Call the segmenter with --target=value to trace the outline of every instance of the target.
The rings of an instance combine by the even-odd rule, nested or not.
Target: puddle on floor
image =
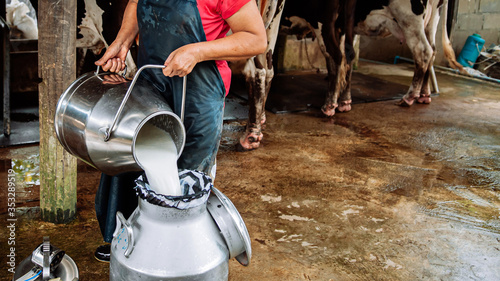
[[[15,202],[15,205],[18,210],[23,210],[23,208],[35,208],[39,206],[40,190],[40,176],[39,153],[29,155],[23,154],[18,154],[19,158],[0,160],[0,173],[4,186],[9,187],[0,190],[0,214],[6,213],[9,203]],[[8,201],[8,198],[15,198],[15,201]]]

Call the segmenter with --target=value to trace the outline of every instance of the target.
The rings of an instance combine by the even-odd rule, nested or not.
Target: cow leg
[[[431,92],[429,82],[430,72],[431,71],[427,70],[424,76],[422,89],[420,95],[416,101],[421,104],[429,104],[431,101],[431,96],[430,98]]]
[[[345,57],[347,59],[348,69],[345,80],[346,82],[345,86],[339,97],[339,107],[336,109],[340,112],[347,112],[351,110],[352,99],[351,96],[351,83],[352,73],[356,56],[356,50],[354,46],[360,39],[359,35],[354,36],[353,40],[350,40],[350,37],[346,35],[352,30],[346,30],[346,34],[345,51],[346,52]]]
[[[319,30],[312,29],[311,31],[315,33],[315,37],[318,43],[319,48],[323,55],[325,59],[327,68],[328,78],[328,90],[327,99],[324,106],[322,108],[323,113],[328,116],[334,115],[336,107],[338,106],[336,102],[338,98],[333,98],[334,94],[334,91],[329,91],[335,87],[335,83],[331,83],[334,81],[336,71],[336,65],[331,55],[327,50],[323,36],[323,28],[321,23],[319,23]],[[330,100],[329,97],[333,97]],[[332,100],[332,102],[329,101]]]
[[[353,67],[356,56],[355,41],[359,41],[359,36],[355,35],[354,28],[355,16],[355,12],[356,1],[346,1],[343,3],[344,25],[344,30],[345,34],[343,37],[343,41],[344,46],[341,46],[341,51],[343,50],[342,58],[342,62],[345,68],[345,78],[344,82],[341,86],[341,94],[339,98],[339,106],[337,110],[340,112],[346,112],[351,110],[352,99],[351,98],[351,80]]]
[[[350,80],[351,75],[352,71],[352,63],[348,66],[348,70],[345,79],[346,83],[345,87],[341,87],[340,83],[337,79],[335,74],[339,71],[338,68],[339,64],[336,64],[332,57],[328,52],[322,35],[320,31],[312,29],[316,36],[319,47],[322,53],[325,58],[328,72],[329,84],[328,89],[339,89],[336,91],[328,92],[327,99],[322,109],[324,114],[328,116],[334,115],[336,109],[340,112],[346,112],[351,110]],[[342,53],[340,57],[344,57]],[[339,103],[336,102],[340,99]],[[326,105],[330,103],[330,106]],[[334,83],[330,83],[333,81]]]
[[[427,39],[432,49],[432,55],[430,60],[429,65],[425,74],[423,82],[423,87],[421,91],[420,96],[417,100],[418,103],[429,104],[431,101],[431,90],[429,81],[431,68],[434,62],[436,51],[435,39],[439,22],[440,16],[440,8],[437,7],[437,4],[432,5],[432,14],[429,23],[426,25],[425,32]]]
[[[422,88],[425,79],[430,63],[432,55],[432,51],[430,46],[425,37],[420,37],[417,39],[408,39],[408,44],[412,51],[415,63],[415,67],[414,74],[410,88],[398,104],[402,106],[411,106],[415,100],[419,99]],[[405,38],[409,38],[408,36]]]
[[[404,27],[403,30],[408,46],[412,52],[415,63],[415,70],[411,85],[409,90],[397,104],[403,106],[411,106],[415,101],[419,99],[423,83],[433,55],[432,49],[426,37],[424,30],[424,23],[422,17],[400,14],[397,20],[400,26]]]
[[[265,121],[265,103],[268,92],[266,83],[270,79],[266,79],[267,73],[266,69],[264,68],[259,59],[263,59],[261,54],[259,56],[247,61],[244,71],[248,93],[249,112],[245,135],[240,138],[240,142],[237,149],[241,151],[245,151],[258,148],[263,137],[262,130],[262,126]]]
[[[265,105],[270,88],[272,79],[274,76],[274,71],[272,63],[272,56],[274,48],[276,44],[280,21],[285,1],[281,0],[276,3],[276,1],[258,1],[259,6],[264,5],[261,10],[263,11],[263,18],[275,9],[274,17],[269,21],[269,25],[266,29],[268,44],[266,52],[248,60],[246,64],[243,72],[246,78],[249,100],[249,115],[245,134],[240,138],[240,142],[237,146],[237,150],[242,151],[252,150],[258,148],[263,138],[262,127],[266,121],[265,112]]]
[[[347,66],[344,51],[344,46],[345,36],[339,37],[335,30],[327,28],[322,30],[325,45],[329,55],[325,55],[328,73],[328,90],[324,105],[322,107],[322,112],[327,116],[333,116],[338,105],[338,100],[341,90],[345,87]],[[323,25],[323,28],[328,25]]]
[[[346,78],[342,73],[342,66],[345,62],[345,59],[343,59],[342,53],[339,47],[333,50],[334,56],[328,56],[324,59],[326,59],[328,74],[328,90],[324,105],[322,107],[322,112],[327,116],[333,116],[338,105],[338,100],[340,91],[343,83],[341,82]],[[335,56],[339,59],[334,59]]]
[[[351,98],[351,81],[353,66],[354,61],[351,61],[348,65],[348,70],[346,74],[345,83],[346,83],[344,88],[339,97],[339,105],[337,109],[340,112],[347,112],[351,110],[352,99]]]

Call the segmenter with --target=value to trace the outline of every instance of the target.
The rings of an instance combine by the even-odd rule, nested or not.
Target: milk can
[[[108,73],[89,72],[81,76],[70,85],[61,96],[56,107],[54,126],[59,142],[69,153],[106,174],[113,176],[124,172],[141,170],[135,159],[135,140],[140,130],[147,122],[167,132],[172,136],[179,156],[184,148],[185,140],[185,130],[181,118],[175,114],[153,85],[144,79],[139,79],[142,70],[148,68],[162,68],[164,65],[145,65],[138,70],[132,81],[127,81],[116,74]]]
[[[139,205],[127,221],[121,213],[117,213],[117,225],[111,246],[110,281],[127,280],[228,280],[228,259],[235,257],[242,265],[248,265],[251,257],[250,239],[245,226],[234,205],[219,191],[212,186],[208,177],[201,173],[193,171],[184,171],[180,173],[181,186],[187,191],[188,195],[176,197],[160,195],[151,190],[146,184],[138,180],[137,192],[139,196]]]

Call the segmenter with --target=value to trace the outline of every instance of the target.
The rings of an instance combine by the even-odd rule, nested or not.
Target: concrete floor
[[[410,108],[397,107],[393,101],[356,104],[351,112],[326,118],[316,111],[295,114],[277,115],[268,112],[262,148],[246,153],[235,152],[234,147],[245,125],[236,121],[226,123],[218,161],[218,170],[215,186],[229,197],[237,207],[245,221],[251,237],[253,254],[250,266],[244,268],[234,260],[229,261],[231,280],[500,280],[500,143],[500,86],[439,73],[438,80],[441,92],[430,105],[415,105]],[[19,260],[27,256],[48,234],[55,245],[65,250],[79,266],[81,280],[108,280],[108,265],[94,261],[92,253],[101,240],[93,208],[93,198],[100,174],[84,164],[79,164],[78,218],[68,225],[56,225],[40,221],[29,204],[36,205],[36,201],[25,203],[27,212],[19,216],[16,233],[16,253]],[[409,65],[379,65],[364,62],[358,72],[408,85],[413,71]],[[24,159],[37,154],[37,146],[3,149],[0,156],[3,166],[1,185],[6,185],[7,173],[11,159]],[[7,242],[2,238],[0,247],[3,261],[8,250]],[[2,261],[1,280],[11,280],[5,265]],[[29,193],[36,192],[36,186],[23,189]],[[6,238],[7,230],[2,226],[0,236]],[[6,221],[5,212],[0,219]]]

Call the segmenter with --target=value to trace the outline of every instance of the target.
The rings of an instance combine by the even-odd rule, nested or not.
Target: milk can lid
[[[207,209],[218,226],[221,233],[224,238],[230,253],[230,259],[234,257],[241,264],[245,266],[249,265],[251,258],[251,243],[248,231],[242,218],[236,208],[228,197],[213,186],[207,202]]]

